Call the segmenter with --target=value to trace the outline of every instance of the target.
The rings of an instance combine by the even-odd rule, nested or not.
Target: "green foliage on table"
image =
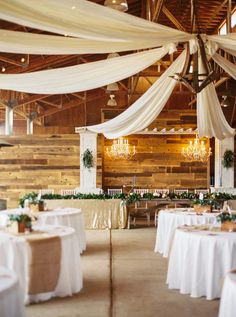
[[[82,157],[82,159],[84,167],[89,169],[93,167],[94,165],[94,159],[92,151],[90,149],[86,149],[83,154]]]
[[[25,200],[28,200],[29,202],[29,204],[35,204],[35,205],[40,203],[41,201],[42,203],[42,200],[38,198],[38,193],[33,192],[25,194],[22,198],[19,199],[19,204],[23,209]]]
[[[194,192],[186,192],[179,194],[172,192],[168,193],[146,193],[142,194],[132,192],[128,194],[118,193],[114,195],[110,195],[106,193],[98,194],[85,194],[79,193],[72,195],[48,194],[41,195],[41,201],[38,200],[38,194],[34,192],[24,195],[19,201],[20,205],[24,208],[24,202],[27,198],[29,201],[29,203],[38,203],[46,199],[50,200],[55,199],[96,199],[100,200],[113,199],[119,199],[123,200],[126,205],[139,201],[143,199],[149,200],[158,199],[162,200],[165,199],[175,200],[182,199],[187,199],[193,202],[193,204],[210,205],[216,209],[220,207],[224,201],[229,200],[236,199],[236,195],[225,193],[218,193],[204,194],[204,199],[199,201],[199,194],[195,194]]]
[[[228,169],[229,168],[233,167],[234,159],[234,155],[233,151],[229,150],[226,150],[224,153],[222,162],[223,166],[224,167]]]
[[[29,214],[10,214],[8,217],[11,222],[13,222],[24,223],[27,228],[31,228],[32,224],[32,222],[33,218],[28,215]],[[34,218],[34,220],[35,219],[37,218]]]
[[[217,217],[217,221],[222,222],[231,221],[229,222],[233,221],[236,221],[236,214],[231,214],[227,212],[224,212],[220,213]]]
[[[193,202],[194,205],[200,205],[205,206],[209,205],[213,207],[215,209],[216,209],[220,208],[222,204],[219,200],[213,199],[211,199],[205,198],[201,200],[199,199],[194,199]]]

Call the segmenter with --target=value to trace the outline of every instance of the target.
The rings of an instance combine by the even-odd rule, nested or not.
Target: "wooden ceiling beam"
[[[3,62],[13,65],[18,66],[22,68],[25,66],[24,63],[18,62],[10,58],[3,56],[0,55],[0,60]]]
[[[177,28],[178,29],[182,31],[185,31],[186,33],[186,29],[183,26],[175,17],[166,7],[167,6],[163,6],[162,11],[168,18]]]
[[[65,110],[70,109],[74,107],[76,107],[82,104],[93,101],[100,98],[104,97],[104,94],[100,95],[96,95],[98,94],[87,97],[85,100],[82,100],[78,102],[78,100],[72,100],[66,104],[64,104],[62,108],[58,109],[51,109],[47,111],[46,111],[38,116],[38,118],[43,118],[57,113]]]
[[[221,85],[229,79],[229,77],[223,77],[214,84],[215,88],[219,87]],[[190,106],[194,104],[195,103],[197,99],[195,97],[188,105]]]
[[[28,98],[17,100],[17,105],[14,107],[17,108],[23,105],[27,105],[27,104],[41,100],[46,98],[50,96],[51,95],[43,95],[39,94],[37,95],[38,94],[30,96]]]

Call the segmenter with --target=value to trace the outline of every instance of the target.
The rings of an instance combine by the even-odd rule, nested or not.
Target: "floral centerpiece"
[[[31,211],[44,211],[44,201],[42,200],[40,195],[34,192],[27,194],[22,198],[20,199],[19,203],[21,207],[30,208]]]
[[[221,230],[226,231],[236,231],[236,214],[232,214],[228,212],[222,212],[217,216],[217,220],[221,222]]]
[[[32,231],[32,221],[37,219],[32,217],[28,214],[21,213],[23,214],[10,214],[9,216],[10,226],[9,231],[13,233],[24,233],[26,230],[31,231]]]

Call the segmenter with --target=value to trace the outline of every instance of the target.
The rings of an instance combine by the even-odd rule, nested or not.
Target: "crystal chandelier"
[[[129,159],[135,155],[136,151],[136,147],[129,144],[127,139],[124,139],[120,138],[117,140],[113,140],[113,144],[109,147],[106,147],[106,153],[109,158],[114,159]]]
[[[207,149],[203,140],[201,142],[199,139],[197,135],[194,141],[190,141],[188,146],[182,148],[182,155],[187,159],[191,161],[196,161],[207,162],[211,154],[212,154],[211,149],[212,148]]]

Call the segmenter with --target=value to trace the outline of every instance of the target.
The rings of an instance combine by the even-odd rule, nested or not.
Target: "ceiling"
[[[82,93],[67,94],[59,95],[41,95],[21,93],[9,91],[0,91],[0,119],[4,119],[5,106],[10,102],[15,103],[15,111],[16,119],[24,119],[30,114],[34,113],[37,115],[36,124],[44,124],[45,118],[52,116],[65,110],[71,109],[85,103],[90,102],[95,103],[102,96],[108,100],[109,96],[106,91],[106,87]],[[167,26],[189,32],[191,32],[191,0],[128,0],[128,13],[137,16],[163,24]],[[4,73],[18,73],[29,72],[46,69],[70,66],[106,58],[106,55],[100,54],[47,56],[45,55],[30,55],[8,54],[0,52],[0,72],[2,67],[6,68]],[[217,32],[219,26],[226,19],[228,1],[216,0],[196,0],[197,17],[198,30],[202,33],[212,34]],[[140,90],[137,94],[130,97],[130,90],[136,87],[135,83],[142,78],[146,78],[146,82],[152,82],[151,78],[157,78],[165,69],[170,61],[164,59],[159,66],[152,66],[144,71],[136,77],[119,82],[119,90],[116,94],[118,99],[121,96],[126,98],[126,106],[139,97],[148,87]],[[28,32],[45,33],[34,29],[0,20],[1,28]],[[103,5],[104,0],[93,0],[93,2]],[[236,4],[236,0],[232,0],[232,9]],[[22,57],[26,60],[21,61]],[[189,92],[191,98],[191,93]]]

